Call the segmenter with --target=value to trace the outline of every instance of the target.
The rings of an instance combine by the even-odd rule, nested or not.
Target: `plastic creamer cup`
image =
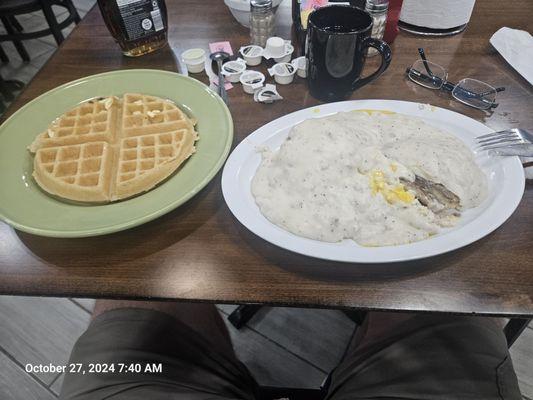
[[[301,56],[292,60],[291,63],[296,69],[296,72],[298,76],[302,78],[306,78],[307,76],[307,60],[305,56]]]
[[[182,54],[182,59],[186,66],[188,71],[191,73],[199,73],[203,71],[205,66],[206,55],[204,50],[200,48],[195,48],[184,51]]]
[[[275,85],[270,84],[266,84],[265,87],[259,89],[255,91],[254,96],[254,101],[258,102],[263,103],[269,104],[284,98],[277,92]]]
[[[283,63],[279,63],[275,64],[272,68],[268,69],[269,74],[275,78],[276,83],[281,84],[290,84],[293,80],[294,76],[296,72],[296,68],[290,63],[285,62]]]
[[[252,94],[258,89],[262,87],[265,80],[265,75],[258,71],[248,70],[241,74],[240,81],[243,86],[243,90],[248,94]]]
[[[286,42],[285,45],[284,51],[285,51],[283,56],[279,57],[274,57],[274,60],[278,63],[290,62],[292,54],[294,52],[294,48],[290,42]]]
[[[222,68],[222,72],[227,78],[229,82],[234,83],[239,82],[240,77],[246,69],[246,64],[244,60],[238,58],[237,60],[229,61],[223,64]]]
[[[255,45],[247,45],[249,46],[244,46],[240,48],[240,52],[244,58],[247,65],[252,66],[256,66],[260,64],[262,60],[263,52],[263,48],[259,46]]]
[[[284,57],[286,54],[286,41],[279,37],[271,37],[267,39],[267,40],[263,55],[267,59]]]

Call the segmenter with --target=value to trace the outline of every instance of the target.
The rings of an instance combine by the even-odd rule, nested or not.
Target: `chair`
[[[6,30],[6,34],[0,34],[0,43],[6,41],[12,41],[19,54],[24,61],[29,62],[30,58],[22,42],[24,40],[42,37],[52,34],[57,44],[60,45],[64,39],[62,30],[68,26],[73,22],[77,24],[81,20],[72,0],[0,0],[0,18]],[[25,32],[23,27],[16,18],[16,16],[30,13],[38,11],[42,11],[48,24],[48,28],[32,32]],[[52,8],[53,5],[65,8],[68,12],[67,18],[59,23]],[[0,46],[0,61],[7,62],[10,60]]]
[[[323,387],[316,389],[290,388],[282,387],[259,386],[257,396],[259,400],[274,400],[284,398],[291,400],[320,400],[324,399],[327,393]],[[235,328],[240,329],[263,307],[261,305],[249,304],[237,306],[227,318]],[[350,310],[343,310],[344,314],[356,324],[356,328],[362,324],[366,314],[364,311]]]
[[[287,398],[290,400],[323,400],[327,394],[323,386],[318,389],[288,388],[260,386],[258,389],[258,400],[274,400],[282,398]],[[261,305],[251,304],[245,304],[237,307],[227,318],[235,328],[240,329],[263,307]],[[511,318],[504,328],[504,333],[507,340],[508,349],[515,341],[532,320],[523,318]],[[356,324],[356,329],[362,324],[367,312],[355,310],[343,310],[344,314]]]
[[[257,399],[260,400],[273,400],[284,399],[286,398],[290,400],[323,400],[327,393],[324,389],[311,389],[289,388],[280,388],[263,386],[258,388]]]
[[[14,93],[20,91],[24,88],[24,83],[18,80],[5,80],[0,73],[0,115],[4,113],[8,105],[15,97]]]
[[[228,317],[229,322],[237,329],[241,329],[262,307],[261,305],[249,304],[240,305],[236,308],[231,313]],[[363,311],[353,310],[343,310],[343,313],[357,325],[361,325],[367,313]]]

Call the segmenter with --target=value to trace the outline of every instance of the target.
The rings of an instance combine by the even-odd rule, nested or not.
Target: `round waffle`
[[[121,98],[115,96],[88,100],[62,115],[34,140],[28,149],[35,154],[33,176],[41,188],[54,195],[73,200],[85,202],[105,202],[121,200],[148,191],[172,174],[195,150],[195,142],[199,138],[194,128],[195,123],[189,118],[171,101],[152,96],[137,94],[126,94]]]

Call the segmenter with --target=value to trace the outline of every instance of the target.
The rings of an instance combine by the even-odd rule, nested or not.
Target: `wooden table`
[[[203,191],[182,207],[144,226],[108,236],[83,239],[52,239],[19,232],[4,224],[0,224],[0,294],[116,298],[141,298],[324,307],[441,312],[510,316],[533,316],[533,185],[528,184],[522,202],[511,218],[491,235],[459,251],[416,262],[387,265],[356,265],[320,261],[284,251],[253,235],[232,216],[222,198],[219,173]],[[496,130],[513,127],[533,128],[532,88],[488,45],[489,36],[502,26],[527,29],[533,12],[533,2],[527,0],[508,2],[485,0],[477,2],[472,21],[464,33],[448,38],[423,38],[400,33],[393,45],[393,62],[388,70],[379,80],[355,92],[352,99],[397,99],[429,103],[460,112],[481,121]],[[174,1],[167,0],[170,12],[170,47],[153,54],[133,59],[123,57],[104,25],[98,9],[93,9],[31,83],[11,108],[11,112],[42,93],[63,83],[86,75],[126,68],[155,68],[178,71],[177,57],[185,48],[206,47],[209,42],[229,40],[235,50],[248,42],[248,31],[236,23],[222,2]],[[492,114],[474,110],[451,100],[449,94],[428,90],[408,82],[404,76],[405,68],[418,58],[417,49],[424,47],[429,58],[449,69],[451,80],[472,77],[506,88],[499,98],[500,105]],[[238,87],[229,91],[230,107],[234,119],[236,144],[257,128],[280,116],[319,103],[308,94],[304,80],[289,87],[279,87],[284,100],[273,105],[256,104]],[[290,9],[281,8],[280,34],[289,35]],[[206,83],[205,74],[198,77]]]

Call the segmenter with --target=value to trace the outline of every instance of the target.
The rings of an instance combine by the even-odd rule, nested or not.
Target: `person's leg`
[[[327,400],[393,399],[458,400],[522,399],[500,322],[490,318],[420,314],[379,313],[369,313],[364,323],[353,339],[346,356],[331,376]]]
[[[184,303],[120,301],[97,301],[90,326],[74,346],[69,362],[74,372],[66,372],[60,399],[68,400],[88,400],[107,399],[150,400],[169,399],[192,400],[223,399],[254,399],[255,382],[243,364],[236,359],[228,333],[218,312],[213,305]],[[157,369],[160,365],[162,370],[153,372],[153,366]],[[107,370],[98,374],[96,370]]]
[[[233,349],[229,333],[216,307],[212,304],[194,303],[161,302],[151,301],[131,301],[109,300],[98,300],[95,304],[92,316],[92,320],[105,313],[117,309],[137,308],[162,312],[170,315],[188,326],[202,336],[214,346],[234,356]]]

